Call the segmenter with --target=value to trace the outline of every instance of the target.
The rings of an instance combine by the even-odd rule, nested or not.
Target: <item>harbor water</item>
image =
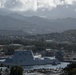
[[[45,69],[56,69],[60,68],[64,68],[70,63],[64,62],[59,63],[61,64],[55,65],[50,65],[52,64],[45,65],[41,65],[29,66],[24,66],[24,69],[27,70],[40,69],[44,68]]]

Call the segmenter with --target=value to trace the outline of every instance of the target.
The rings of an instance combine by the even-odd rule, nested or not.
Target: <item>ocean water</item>
[[[41,65],[29,66],[24,66],[24,69],[27,70],[40,69],[44,68],[47,69],[56,69],[60,68],[64,68],[70,63],[64,62],[59,63],[61,64],[55,65],[50,65],[52,64],[46,65]]]

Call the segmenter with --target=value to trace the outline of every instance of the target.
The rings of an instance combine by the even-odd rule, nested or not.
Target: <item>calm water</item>
[[[25,66],[24,68],[27,70],[37,69],[44,68],[49,69],[47,68],[51,69],[49,68],[54,69],[60,68],[64,68],[70,63],[62,62],[60,63],[62,64],[54,65],[42,65],[30,66]]]

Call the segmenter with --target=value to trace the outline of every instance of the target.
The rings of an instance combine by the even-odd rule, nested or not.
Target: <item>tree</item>
[[[2,75],[2,69],[0,69],[0,75]]]
[[[7,67],[5,70],[5,75],[9,75],[9,69]]]
[[[64,73],[61,75],[76,75],[76,63],[71,63],[73,64],[69,64],[66,68],[63,69]]]
[[[10,75],[23,75],[23,68],[20,66],[13,66],[12,68],[11,66]]]

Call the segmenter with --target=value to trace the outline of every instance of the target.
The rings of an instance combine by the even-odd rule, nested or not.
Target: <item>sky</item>
[[[20,13],[24,15],[32,15],[45,17],[52,18],[68,17],[76,17],[75,13],[76,15],[76,0],[0,0],[0,9],[4,9],[10,11],[16,12]]]

